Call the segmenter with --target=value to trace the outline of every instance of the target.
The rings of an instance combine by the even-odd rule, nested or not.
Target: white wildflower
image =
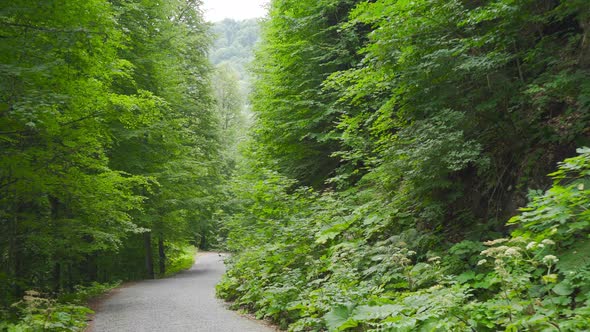
[[[509,240],[509,243],[516,244],[522,244],[526,243],[526,239],[524,237],[520,236],[516,237],[515,237]]]
[[[480,266],[488,262],[487,261],[486,259],[482,259],[477,262],[477,266]]]
[[[484,255],[491,257],[504,255],[503,254],[511,247],[505,246],[500,246],[498,247],[492,247],[485,250],[480,253]]]
[[[533,241],[533,242],[528,243],[526,247],[527,250],[531,250],[535,248],[537,245],[537,243]]]
[[[429,288],[429,291],[434,291],[439,290],[443,288],[443,286],[439,284],[432,286]]]
[[[520,257],[521,255],[518,250],[517,248],[509,248],[505,251],[505,255],[509,257]]]
[[[542,260],[544,264],[550,265],[558,262],[559,260],[556,256],[552,255],[546,255]]]
[[[508,239],[504,238],[500,238],[493,240],[484,242],[483,244],[487,246],[492,246],[498,244],[503,243],[508,241]]]
[[[555,242],[549,239],[545,239],[540,242],[546,245],[555,245]]]
[[[441,257],[437,256],[433,257],[432,257],[428,259],[428,262],[439,262],[441,259]]]

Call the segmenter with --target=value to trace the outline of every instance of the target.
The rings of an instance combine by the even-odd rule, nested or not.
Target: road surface
[[[247,318],[227,309],[222,301],[215,298],[215,286],[225,269],[222,257],[216,253],[203,253],[198,255],[195,265],[189,270],[166,279],[143,281],[118,289],[98,304],[98,310],[88,330],[94,332],[149,332],[164,331],[177,332],[274,332],[274,329],[260,322]]]

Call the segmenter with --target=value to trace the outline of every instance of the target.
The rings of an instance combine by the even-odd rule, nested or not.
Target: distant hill
[[[249,77],[247,68],[249,63],[253,60],[253,50],[260,38],[260,27],[257,19],[251,19],[239,21],[231,19],[226,19],[214,24],[213,30],[217,38],[211,51],[210,56],[211,62],[216,66],[226,63],[230,65],[239,75],[240,86],[245,94],[248,89],[248,85]]]

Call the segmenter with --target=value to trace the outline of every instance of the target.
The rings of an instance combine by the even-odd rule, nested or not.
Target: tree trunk
[[[590,17],[581,18],[580,25],[583,30],[583,34],[581,43],[580,58],[580,66],[584,68],[590,66]]]
[[[159,262],[159,271],[161,276],[164,276],[166,272],[166,266],[165,262],[166,258],[165,253],[165,249],[163,236],[160,236],[158,242]]]
[[[12,284],[14,292],[13,295],[16,297],[20,297],[22,295],[22,291],[20,281],[22,266],[22,262],[21,251],[19,243],[17,240],[19,237],[19,218],[18,220],[19,208],[15,202],[13,213],[10,224],[9,233],[8,263],[8,272],[9,276],[13,278],[12,280],[13,284]]]
[[[52,284],[54,292],[59,293],[62,289],[62,278],[63,280],[62,271],[62,265],[55,251],[57,247],[53,247],[53,251],[50,259],[53,263],[53,267]],[[58,198],[50,195],[49,199],[51,211],[51,215],[50,219],[52,236],[54,238],[59,238],[60,235],[58,229],[58,220],[60,217],[60,203]]]
[[[208,248],[208,244],[207,237],[204,230],[203,234],[201,234],[201,239],[200,243],[199,248],[203,250],[207,250]]]
[[[52,284],[53,282],[53,288],[54,292],[58,293],[61,289],[61,265],[59,262],[55,262],[53,270],[53,279]]]
[[[152,251],[151,236],[151,232],[146,232],[148,233],[144,233],[145,258],[145,264],[147,276],[148,279],[154,279],[154,269]]]
[[[94,281],[98,281],[98,267],[95,253],[90,254],[86,255],[85,268],[85,272],[87,276],[87,281],[93,282]]]

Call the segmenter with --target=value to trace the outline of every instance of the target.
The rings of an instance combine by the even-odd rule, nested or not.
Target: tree
[[[156,184],[152,189],[144,194],[147,198],[144,210],[135,215],[139,223],[149,231],[143,234],[147,275],[153,277],[153,244],[157,242],[157,252],[161,276],[165,273],[166,243],[172,244],[186,242],[207,244],[202,240],[207,234],[198,234],[199,224],[208,222],[215,208],[210,205],[214,200],[221,167],[219,125],[207,83],[210,68],[205,55],[209,41],[202,18],[195,7],[195,1],[175,1],[164,4],[157,1],[158,6],[148,3],[125,3],[121,22],[127,26],[130,32],[129,47],[121,53],[137,68],[131,81],[119,83],[121,91],[147,91],[161,98],[162,102],[153,120],[131,131],[126,128],[119,132],[118,144],[113,151],[112,163],[118,168],[152,178]]]
[[[209,43],[209,31],[200,14],[198,1],[93,1],[43,2],[21,0],[1,4],[0,35],[1,82],[0,103],[0,271],[2,305],[8,305],[20,297],[25,289],[59,292],[87,282],[139,278],[152,272],[144,267],[143,260],[152,257],[153,247],[157,247],[161,275],[165,273],[167,259],[173,258],[175,251],[166,249],[182,243],[198,243],[200,227],[211,220],[221,166],[219,124],[213,109],[209,83],[210,68],[206,54]],[[144,237],[151,242],[152,235],[157,238],[144,255],[142,248]]]
[[[341,29],[348,22],[347,13],[358,1],[345,1],[336,0],[327,2],[291,1],[273,1],[270,7],[270,20],[264,24],[263,36],[264,42],[257,52],[255,64],[255,85],[252,98],[254,111],[258,120],[255,134],[259,142],[260,156],[275,164],[283,174],[298,179],[302,184],[323,187],[326,180],[334,175],[339,165],[338,159],[333,157],[333,153],[339,150],[338,142],[332,139],[331,130],[339,115],[339,110],[333,103],[338,100],[338,95],[322,92],[322,85],[325,79],[335,72],[355,66],[361,58],[357,55],[354,47],[362,45],[366,33],[361,28],[357,31]]]

